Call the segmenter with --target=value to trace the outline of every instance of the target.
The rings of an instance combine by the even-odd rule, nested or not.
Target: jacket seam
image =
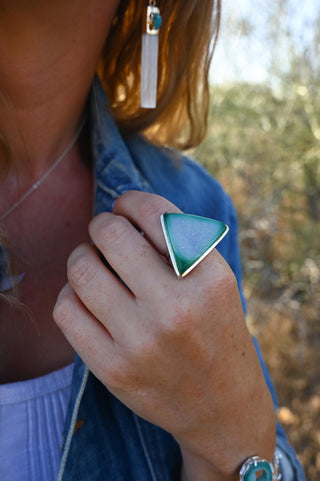
[[[75,401],[74,408],[71,420],[70,425],[66,439],[65,445],[60,465],[57,481],[62,481],[66,464],[67,462],[67,458],[69,453],[73,435],[76,423],[78,413],[81,401],[87,382],[89,373],[89,370],[86,366],[85,369],[82,381],[77,397]]]
[[[142,430],[138,416],[134,413],[133,412],[133,416],[139,437],[143,450],[149,469],[151,475],[152,481],[158,481],[153,464],[151,458]]]

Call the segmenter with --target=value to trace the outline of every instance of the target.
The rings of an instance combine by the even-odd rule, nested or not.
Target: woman
[[[126,0],[28,0],[0,1],[1,5],[0,106],[3,178],[1,189],[2,259],[1,346],[1,454],[1,479],[20,480],[123,480],[238,480],[241,466],[245,481],[254,467],[253,454],[261,458],[258,465],[269,476],[275,448],[281,453],[282,479],[303,479],[302,471],[281,429],[277,429],[268,376],[246,327],[241,298],[241,279],[233,205],[220,186],[191,160],[181,159],[171,150],[157,147],[136,133],[142,131],[156,143],[188,147],[201,139],[204,130],[200,120],[206,112],[207,96],[206,83],[212,30],[217,35],[220,5],[211,1],[169,1],[158,3],[162,17],[159,52],[158,107],[149,111],[139,108],[140,40],[146,2]],[[167,249],[160,223],[160,214],[181,211],[219,219],[230,226],[230,233],[220,245],[220,255],[215,249],[185,280],[178,279],[167,261]],[[23,307],[12,296],[12,289],[17,290]],[[98,68],[109,102],[99,79],[94,75]]]

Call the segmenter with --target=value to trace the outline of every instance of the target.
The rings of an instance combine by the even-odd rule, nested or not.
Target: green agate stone
[[[161,224],[169,252],[171,261],[177,276],[182,277],[186,276],[204,257],[208,255],[227,233],[229,229],[227,225],[219,221],[203,217],[188,214],[170,213],[161,214]]]

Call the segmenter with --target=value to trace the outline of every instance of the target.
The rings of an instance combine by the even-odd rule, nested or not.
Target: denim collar
[[[127,146],[120,133],[112,115],[109,103],[100,81],[96,75],[92,86],[90,104],[90,130],[93,162],[94,182],[94,203],[93,214],[96,215],[104,211],[111,211],[115,200],[122,194],[130,190],[152,192],[153,190],[146,178],[140,173]],[[75,359],[71,395],[71,401],[67,414],[65,435],[60,468],[57,481],[64,479],[68,472],[68,461],[72,455],[74,447],[74,434],[81,412],[82,399],[88,390],[89,370],[76,353]],[[159,462],[158,457],[149,454],[147,444],[145,440],[149,434],[149,426],[132,413],[133,418],[141,443],[144,448],[146,458],[148,459],[147,470],[151,475],[150,479],[155,480],[159,479],[153,473],[154,468]],[[119,474],[119,480],[122,479]]]
[[[124,193],[130,190],[137,190],[141,191],[152,192],[152,188],[148,182],[141,174],[136,166],[113,118],[108,100],[98,77],[96,76],[94,80],[91,93],[90,116],[91,141],[94,170],[95,192],[94,215],[106,210],[111,210],[115,199]]]

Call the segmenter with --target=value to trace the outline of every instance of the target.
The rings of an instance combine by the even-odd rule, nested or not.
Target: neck
[[[51,2],[44,0],[0,0],[0,131],[9,147],[11,161],[31,177],[37,178],[52,164],[71,140],[79,126],[98,59],[114,13],[104,0],[55,0]],[[100,20],[101,15],[105,15],[105,21]],[[111,1],[113,9],[116,1]]]

